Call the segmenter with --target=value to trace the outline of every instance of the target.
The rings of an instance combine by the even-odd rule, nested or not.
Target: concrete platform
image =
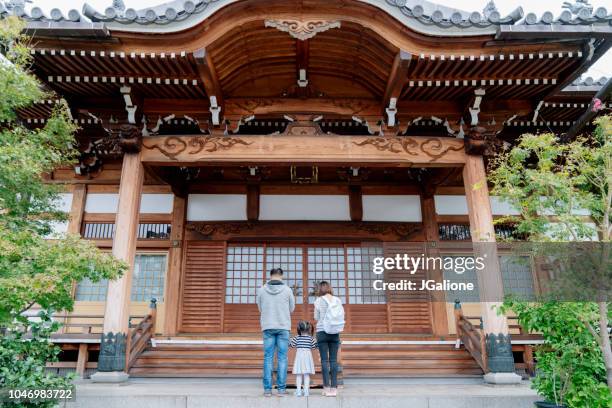
[[[72,408],[239,408],[289,407],[304,408],[310,407],[323,408],[479,408],[533,408],[533,402],[539,399],[527,382],[519,385],[495,386],[484,384],[361,384],[353,382],[340,391],[338,398],[322,397],[321,390],[311,390],[311,396],[307,398],[300,398],[293,396],[293,390],[289,388],[287,398],[274,397],[263,398],[261,386],[252,382],[204,381],[186,379],[182,381],[129,381],[121,385],[113,384],[97,384],[87,381],[77,383],[76,400],[61,406]]]

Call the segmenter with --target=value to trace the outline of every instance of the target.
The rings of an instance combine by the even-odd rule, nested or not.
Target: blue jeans
[[[277,353],[277,359],[278,363],[277,370],[277,389],[282,392],[286,390],[287,367],[287,356],[289,344],[289,331],[280,329],[269,329],[263,331],[264,360],[263,373],[263,386],[265,391],[271,391],[272,387],[272,378],[275,350]]]

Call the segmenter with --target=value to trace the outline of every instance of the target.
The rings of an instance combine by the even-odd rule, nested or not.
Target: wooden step
[[[342,366],[341,377],[411,377],[426,376],[430,377],[465,376],[475,376],[482,375],[482,371],[476,362],[464,348],[456,349],[452,344],[376,344],[342,344],[339,358]],[[232,377],[261,378],[263,351],[261,344],[159,344],[155,347],[149,346],[137,359],[129,374],[136,377]],[[320,378],[320,366],[318,352],[314,351],[313,356],[315,360],[316,378]],[[294,350],[290,350],[289,357],[288,371],[291,372]]]

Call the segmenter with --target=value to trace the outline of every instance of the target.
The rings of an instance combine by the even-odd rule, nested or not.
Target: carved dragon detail
[[[186,154],[194,155],[204,151],[211,153],[221,150],[227,150],[238,144],[245,145],[249,145],[254,142],[248,142],[240,138],[227,136],[206,136],[184,137],[172,136],[164,139],[162,143],[155,143],[151,145],[143,142],[143,147],[149,150],[158,150],[167,157],[173,160],[177,160],[177,156],[191,148]]]
[[[372,146],[381,151],[388,151],[392,153],[405,153],[412,156],[418,156],[421,152],[430,157],[434,161],[442,157],[450,151],[460,151],[465,148],[462,146],[456,146],[444,144],[439,138],[426,138],[421,141],[417,139],[409,137],[398,136],[396,137],[370,137],[358,142],[354,140],[354,144],[361,147],[368,146]]]

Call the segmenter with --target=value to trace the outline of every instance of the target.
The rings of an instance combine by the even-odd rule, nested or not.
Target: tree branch
[[[590,322],[586,320],[583,316],[578,316],[579,320],[585,325],[588,330],[593,336],[597,342],[600,348],[601,346],[602,348],[602,341],[599,334],[596,331]]]
[[[22,314],[31,308],[37,302],[32,301],[32,302],[27,305],[27,306],[17,313],[17,317],[18,316]]]

